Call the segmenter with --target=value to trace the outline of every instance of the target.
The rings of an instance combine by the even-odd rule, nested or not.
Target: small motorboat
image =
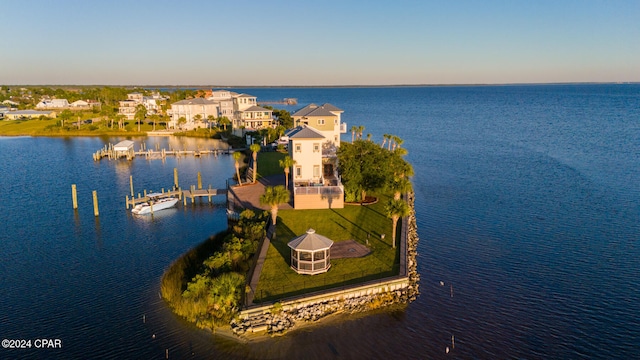
[[[171,196],[167,196],[161,193],[152,193],[147,195],[148,200],[146,202],[138,204],[132,209],[132,213],[138,215],[150,214],[158,211],[170,208],[176,205],[179,200],[178,198]]]

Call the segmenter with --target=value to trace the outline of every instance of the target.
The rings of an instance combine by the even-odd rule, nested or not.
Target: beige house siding
[[[294,193],[294,209],[319,209],[342,208],[344,207],[344,195],[342,187],[296,187]]]

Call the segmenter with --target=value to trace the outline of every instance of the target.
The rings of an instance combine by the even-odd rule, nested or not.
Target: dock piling
[[[93,195],[93,199],[94,213],[95,217],[98,217],[99,215],[98,206],[98,202],[97,191],[95,190],[93,190],[92,195]]]
[[[178,169],[176,168],[174,168],[174,187],[177,188],[179,187],[178,182]]]
[[[77,195],[76,184],[72,184],[72,197],[73,209],[76,210],[77,210],[78,206],[77,199]]]

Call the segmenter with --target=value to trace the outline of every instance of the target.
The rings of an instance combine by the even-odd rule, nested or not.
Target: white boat
[[[132,209],[132,213],[139,215],[148,214],[173,207],[180,200],[175,197],[171,197],[161,193],[152,193],[147,195],[148,201],[141,203],[137,205]]]

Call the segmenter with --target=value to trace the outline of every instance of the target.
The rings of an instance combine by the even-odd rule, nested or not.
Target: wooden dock
[[[94,161],[99,161],[105,158],[110,160],[114,160],[124,158],[131,161],[137,156],[142,156],[146,159],[164,159],[168,156],[182,157],[191,156],[198,157],[212,155],[216,157],[223,154],[228,155],[234,151],[230,147],[225,149],[205,149],[189,150],[185,149],[181,150],[177,149],[161,149],[153,150],[142,147],[138,150],[122,151],[116,151],[113,145],[109,144],[104,147],[93,154]]]
[[[210,203],[214,196],[227,195],[227,189],[213,189],[210,187],[207,189],[195,189],[195,184],[188,190],[183,190],[179,188],[176,190],[165,191],[162,188],[161,194],[167,197],[176,196],[183,201],[183,205],[187,206],[187,199],[191,199],[191,203],[195,203],[196,198],[207,198]],[[132,197],[126,196],[126,208],[129,209],[129,206],[134,207],[138,204],[149,201],[151,199],[147,196],[147,192],[145,189],[144,195],[138,194],[138,197]]]

